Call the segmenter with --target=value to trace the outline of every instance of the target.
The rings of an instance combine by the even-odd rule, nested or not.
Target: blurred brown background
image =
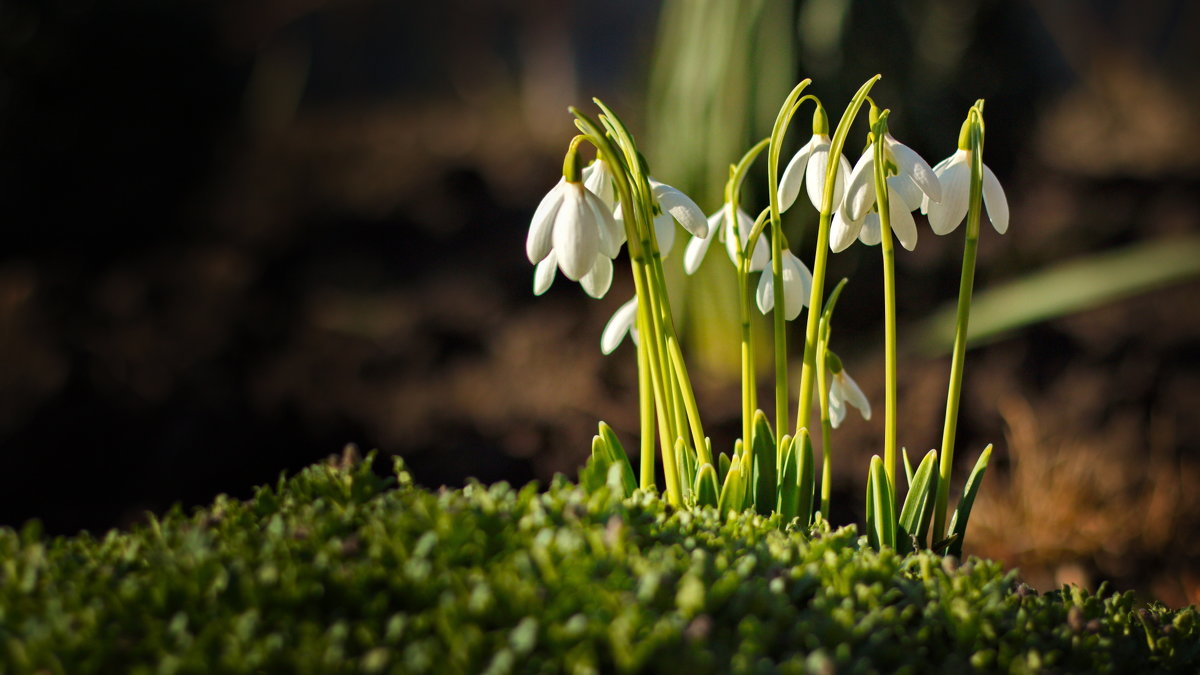
[[[522,242],[533,206],[555,180],[572,127],[564,108],[600,95],[638,132],[657,177],[690,190],[706,211],[716,208],[726,163],[766,132],[782,94],[804,75],[835,116],[861,80],[881,71],[875,99],[893,110],[893,132],[932,162],[950,153],[963,115],[976,98],[987,98],[987,160],[1007,189],[1014,216],[1007,236],[984,231],[977,282],[980,292],[1067,260],[1200,234],[1200,158],[1195,149],[1200,7],[1191,2],[807,1],[797,2],[493,2],[50,0],[0,3],[0,404],[0,522],[15,525],[35,517],[56,533],[125,525],[176,502],[200,505],[220,491],[238,495],[336,451],[346,442],[404,456],[425,485],[574,475],[599,418],[611,422],[632,449],[637,429],[632,351],[600,356],[599,330],[633,288],[620,271],[608,298],[593,302],[564,280],[535,300]],[[969,353],[958,455],[964,472],[987,441],[997,444],[966,548],[1017,565],[1037,588],[1109,580],[1174,605],[1200,601],[1200,324],[1195,275],[1006,333]],[[840,310],[835,346],[883,413],[878,253],[856,249],[835,257],[832,275],[853,275]],[[939,443],[948,361],[903,330],[900,443],[920,452]],[[900,317],[912,325],[955,297],[961,236],[933,237],[924,226],[916,253],[899,256]],[[720,342],[693,342],[700,402],[716,446],[729,445],[738,429],[737,383],[728,380]],[[855,520],[867,458],[881,444],[881,413],[868,423],[853,417],[837,434],[835,522]],[[684,326],[722,318],[718,299],[694,290]],[[746,66],[706,95],[697,83],[714,68],[701,58]],[[788,215],[801,257],[811,258],[811,214]],[[696,117],[713,125],[679,140],[671,132]],[[803,118],[789,140],[807,135]]]

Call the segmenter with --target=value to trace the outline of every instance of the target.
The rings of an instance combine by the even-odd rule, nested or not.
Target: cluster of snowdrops
[[[596,118],[571,108],[579,134],[572,139],[563,163],[563,178],[536,207],[526,241],[526,255],[535,266],[534,293],[544,294],[559,271],[597,299],[607,294],[620,250],[627,247],[636,295],[618,309],[601,334],[601,350],[611,354],[629,333],[637,349],[640,417],[640,454],[637,474],[615,433],[602,422],[581,477],[585,485],[606,485],[630,495],[635,489],[656,489],[656,461],[661,458],[664,497],[675,506],[778,512],[806,527],[829,512],[831,434],[853,406],[868,420],[873,407],[830,346],[833,314],[844,279],[826,294],[827,257],[858,242],[880,248],[884,275],[885,375],[885,429],[883,454],[872,457],[867,476],[865,530],[872,544],[907,551],[925,548],[960,555],[969,514],[992,448],[982,451],[952,514],[947,507],[981,213],[985,208],[996,231],[1007,230],[1008,206],[1000,183],[982,161],[984,137],[983,101],[970,107],[953,154],[933,166],[888,133],[889,110],[879,108],[869,94],[879,75],[862,84],[833,130],[820,99],[804,92],[811,81],[801,81],[783,102],[770,136],[754,145],[730,170],[721,207],[708,216],[684,193],[651,177],[648,164],[618,116],[600,101]],[[950,234],[966,221],[963,264],[942,447],[928,452],[915,466],[901,453],[908,490],[902,502],[897,484],[896,389],[895,241],[909,251],[917,245],[918,227],[912,212],[920,209],[937,235]],[[692,236],[684,251],[683,269],[690,274],[697,270],[715,238],[720,238],[736,271],[741,331],[742,434],[730,451],[715,454],[703,426],[673,321],[663,264],[674,243],[677,223]],[[772,319],[774,362],[774,420],[759,410],[752,305]],[[817,241],[811,268],[793,253],[781,226],[781,212],[797,206],[802,188],[819,215]],[[765,152],[769,203],[754,217],[742,205],[740,191],[749,169]],[[781,147],[792,120],[804,106],[812,106],[812,135],[779,173]],[[798,398],[789,393],[788,326],[807,307]],[[852,167],[843,152],[851,126],[864,110],[870,122],[863,153]],[[821,458],[818,466],[811,436],[821,433]],[[583,146],[591,146],[595,159],[583,167]],[[810,426],[814,409],[820,417],[816,427]]]

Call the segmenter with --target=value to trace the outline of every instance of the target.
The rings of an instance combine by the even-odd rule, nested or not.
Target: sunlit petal
[[[664,259],[671,250],[674,243],[676,231],[675,222],[669,213],[663,213],[654,217],[653,222],[655,230],[655,235],[660,253]]]
[[[619,345],[627,333],[631,332],[635,323],[638,305],[636,295],[634,297],[619,307],[610,319],[603,330],[601,338],[601,349],[603,354],[611,354]]]
[[[1008,228],[1009,220],[1009,208],[1005,193],[1000,183],[989,167],[983,165],[983,199],[986,205],[989,218],[998,233],[1004,234]]]
[[[785,169],[779,183],[778,194],[779,208],[781,212],[785,211],[793,205],[800,191],[802,182],[806,177],[806,169],[814,148],[819,141],[819,137],[814,135],[805,145],[801,147],[791,159]]]
[[[526,248],[527,256],[530,262],[536,264],[548,255],[552,247],[553,227],[555,219],[564,199],[565,195],[563,188],[566,184],[562,179],[558,184],[543,197],[533,215],[527,237]]]
[[[584,187],[580,184],[567,183],[568,189],[562,206],[554,222],[553,247],[557,254],[560,268],[566,277],[576,282],[590,271],[599,252],[599,227],[590,208],[584,198]]]
[[[887,134],[885,138],[887,149],[896,163],[900,173],[910,176],[914,182],[931,200],[936,202],[941,200],[941,186],[932,169],[925,160],[909,147],[895,140],[891,135]]]
[[[832,252],[841,252],[848,248],[859,234],[865,220],[869,214],[858,220],[847,220],[846,215],[846,209],[844,208],[834,214],[830,228],[829,246]]]
[[[533,291],[535,296],[539,296],[545,293],[551,286],[556,276],[557,264],[557,257],[552,249],[549,254],[538,263],[535,269]]]
[[[874,203],[875,199],[874,171],[873,167],[874,163],[873,152],[869,147],[857,162],[849,177],[845,197],[845,202],[841,210],[848,221],[861,221]]]
[[[923,210],[927,212],[931,230],[937,235],[945,235],[957,228],[966,216],[968,211],[970,191],[970,168],[967,158],[967,151],[959,150],[951,157],[949,162],[938,165],[941,167],[939,177],[943,189],[941,203],[930,202],[927,198],[923,201]]]
[[[700,208],[686,195],[677,189],[665,184],[651,180],[652,195],[663,211],[669,213],[690,233],[694,236],[703,237],[707,235],[708,227],[707,219]]]

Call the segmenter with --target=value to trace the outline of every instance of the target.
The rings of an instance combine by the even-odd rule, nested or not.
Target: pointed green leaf
[[[580,483],[589,494],[594,492],[604,485],[607,479],[608,468],[611,464],[606,443],[602,437],[598,435],[593,437],[591,455],[580,473]]]
[[[950,544],[947,553],[961,558],[963,543],[970,513],[977,495],[992,452],[993,447],[990,443],[982,452],[969,477],[958,505],[951,519],[949,527],[949,535],[956,537]]]
[[[686,442],[683,437],[678,437],[675,443],[675,451],[678,470],[680,472],[681,494],[685,502],[689,500],[692,496],[691,491],[694,481],[695,475],[695,457],[693,452],[687,447]]]
[[[718,508],[723,518],[731,511],[740,513],[745,507],[745,483],[743,479],[741,470],[742,464],[739,458],[735,457],[732,462],[726,476],[719,499]]]
[[[914,472],[905,446],[901,448],[904,469],[907,484],[911,493],[914,477]]]
[[[614,430],[602,420],[599,424],[599,435],[604,441],[607,447],[610,459],[614,464],[622,465],[622,490],[625,497],[630,496],[638,486],[631,462]]]
[[[728,454],[723,452],[719,454],[718,463],[718,481],[723,486],[731,464],[731,460]]]
[[[776,444],[774,435],[764,413],[760,410],[755,413],[753,429],[752,451],[753,449],[754,505],[759,514],[768,515],[774,511],[777,486],[776,455]]]
[[[896,519],[894,509],[894,497],[884,468],[882,459],[877,455],[872,457],[870,468],[873,488],[872,501],[874,512],[874,520],[880,545],[892,548],[896,548]]]
[[[696,502],[698,506],[717,506],[719,501],[716,469],[710,463],[706,463],[701,466],[696,475],[694,490],[696,497]]]
[[[874,473],[869,467],[866,485],[865,512],[865,529],[869,546],[877,550],[880,548],[874,504],[875,486]]]
[[[924,537],[920,534],[922,517],[926,509],[926,505],[932,503],[936,490],[936,482],[930,483],[936,480],[935,470],[937,454],[936,450],[930,450],[925,456],[914,475],[906,453],[904,455],[906,471],[909,475],[909,490],[901,510],[899,521],[899,530],[897,534],[897,551],[903,554],[924,546]],[[929,490],[932,483],[934,487],[933,491]]]
[[[789,521],[797,516],[798,489],[798,465],[794,452],[794,444],[790,436],[785,435],[781,442],[784,452],[782,464],[782,473],[779,478],[777,502],[777,511],[782,514],[785,521]]]
[[[798,467],[797,478],[798,499],[796,516],[806,529],[811,522],[814,508],[816,490],[816,475],[814,453],[810,437],[806,427],[801,429],[799,435],[793,442]]]

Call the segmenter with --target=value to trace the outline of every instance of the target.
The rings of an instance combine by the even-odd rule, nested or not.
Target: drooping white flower
[[[913,182],[902,176],[891,176],[886,179],[888,185],[890,224],[891,230],[904,248],[911,251],[917,243],[918,233],[909,200],[913,198],[912,191],[908,186],[914,186]],[[849,247],[856,238],[868,245],[878,244],[881,240],[881,225],[878,210],[867,211],[859,220],[850,220],[847,216],[848,209],[843,209],[835,214],[831,223],[829,243],[831,251],[840,252]]]
[[[669,214],[692,235],[698,237],[706,237],[709,228],[708,222],[703,212],[696,203],[680,190],[650,178],[651,195],[662,211]]]
[[[636,295],[618,308],[607,323],[602,332],[601,341],[601,349],[603,354],[607,355],[612,353],[623,340],[626,334],[630,334],[633,341],[637,343],[636,319],[638,306],[637,296]]]
[[[805,264],[785,248],[781,253],[782,279],[784,286],[784,315],[786,320],[794,320],[799,314],[802,308],[807,305],[812,286],[812,274]],[[775,282],[770,265],[763,270],[756,291],[756,301],[761,312],[765,314],[771,311],[775,304]]]
[[[971,173],[970,150],[959,148],[956,152],[933,167],[933,171],[942,185],[942,199],[939,204],[926,197],[921,201],[921,212],[928,215],[930,227],[936,235],[944,235],[954,231],[965,218],[969,208]],[[1009,208],[1004,190],[990,168],[983,164],[983,201],[992,224],[998,233],[1005,234],[1009,221]]]
[[[904,203],[911,210],[921,205],[916,196],[918,191],[933,202],[941,201],[941,186],[931,167],[912,149],[897,141],[889,134],[884,134],[884,152],[888,164],[894,166],[896,183],[889,181],[891,192],[903,195],[907,198]],[[846,190],[843,216],[847,222],[862,221],[876,203],[874,171],[874,146],[869,146],[858,161],[850,175]]]
[[[652,221],[654,226],[655,236],[661,256],[665,259],[673,247],[675,236],[675,221],[669,213],[661,213],[654,216]],[[624,233],[624,218],[623,205],[618,204],[614,213],[614,219]]]
[[[871,419],[871,409],[869,401],[859,386],[844,369],[832,374],[829,395],[829,413],[831,425],[835,428],[839,427],[846,415],[848,405],[858,408],[866,421]]]
[[[602,159],[595,159],[581,172],[584,186],[599,197],[607,206],[611,212],[616,206],[616,194],[613,182],[613,176],[607,164]]]
[[[603,298],[611,286],[613,275],[613,266],[612,261],[602,253],[596,256],[593,266],[578,282],[587,294],[594,298],[599,299]],[[537,264],[534,275],[534,295],[539,296],[548,291],[555,279],[557,268],[557,254],[552,250],[549,255]]]
[[[624,240],[624,233],[602,200],[580,183],[562,180],[541,201],[532,218],[526,242],[527,258],[534,264],[541,263],[553,250],[559,268],[570,280],[579,281],[596,267],[598,254],[615,259]]]
[[[737,208],[737,225],[735,234],[734,220],[729,218],[729,204],[724,204],[722,208],[708,217],[709,230],[706,237],[692,237],[685,250],[684,267],[686,274],[693,274],[700,266],[713,239],[718,236],[725,244],[727,253],[731,262],[737,265],[738,245],[739,240],[743,249],[746,245],[755,221],[743,209]],[[766,240],[760,236],[750,260],[749,272],[761,271],[769,261],[770,249]]]
[[[780,212],[785,211],[793,205],[799,194],[802,182],[806,185],[809,198],[814,207],[820,212],[830,158],[831,140],[827,134],[815,133],[808,142],[797,151],[786,167],[779,183],[778,196]],[[850,164],[844,155],[839,155],[838,161],[839,165],[835,180],[832,209],[835,213],[841,206],[845,191],[845,179],[851,172]]]

